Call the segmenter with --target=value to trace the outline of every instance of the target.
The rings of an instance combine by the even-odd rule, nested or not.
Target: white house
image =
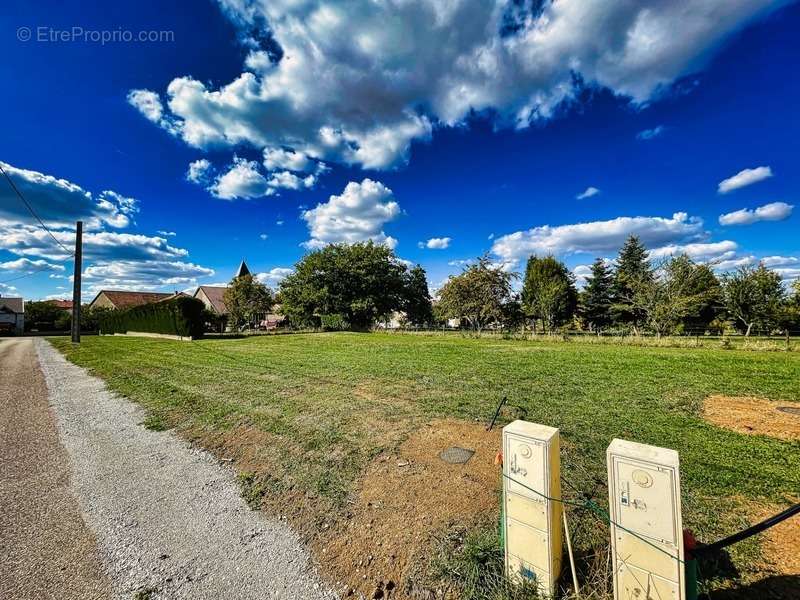
[[[24,300],[20,298],[0,297],[0,334],[5,334],[12,333],[20,336],[24,331]]]

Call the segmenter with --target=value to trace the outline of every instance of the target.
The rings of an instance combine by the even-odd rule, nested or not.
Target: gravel
[[[140,407],[106,390],[104,383],[68,361],[44,340],[36,339],[36,348],[49,392],[49,400],[57,418],[61,441],[69,454],[72,470],[71,485],[87,522],[95,534],[100,557],[110,577],[116,597],[130,599],[136,594],[149,598],[236,599],[320,599],[337,597],[319,578],[308,553],[297,536],[285,523],[251,510],[242,499],[232,470],[169,432],[153,432],[141,426],[146,414]]]

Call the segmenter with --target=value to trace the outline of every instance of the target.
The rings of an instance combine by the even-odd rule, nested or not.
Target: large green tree
[[[69,329],[69,313],[50,301],[31,301],[25,303],[25,330],[29,331],[33,329],[43,330],[41,331],[64,330]]]
[[[722,288],[720,283],[712,268],[708,265],[695,263],[684,253],[670,260],[668,264],[669,275],[673,280],[682,281],[682,293],[691,299],[687,312],[681,319],[683,330],[687,332],[702,332],[708,329],[710,325],[723,311]]]
[[[613,278],[612,272],[605,260],[597,258],[591,267],[591,275],[588,279],[585,287],[580,295],[580,314],[592,331],[601,331],[612,323],[612,310],[613,298],[612,294]]]
[[[294,324],[317,325],[323,316],[339,315],[354,328],[368,328],[377,320],[384,318],[396,310],[402,310],[405,296],[405,266],[399,262],[392,250],[385,246],[368,241],[363,243],[345,244],[333,244],[307,254],[295,266],[295,272],[281,281],[280,288],[283,312]]]
[[[540,321],[544,330],[550,332],[567,322],[573,317],[577,304],[577,292],[574,281],[574,276],[565,265],[551,256],[540,258],[532,255],[527,262],[522,293],[522,306],[525,314],[535,322]]]
[[[503,323],[508,314],[508,304],[513,301],[513,297],[511,283],[517,274],[504,271],[502,267],[493,265],[488,256],[484,255],[458,275],[450,277],[440,291],[437,311],[443,318],[454,318],[466,320],[473,329],[480,331],[488,325]]]
[[[409,323],[418,326],[429,325],[433,323],[433,315],[432,304],[425,270],[419,265],[417,265],[409,270],[405,277],[403,297],[403,310]]]
[[[613,285],[613,313],[615,323],[632,326],[635,332],[641,326],[644,316],[639,309],[633,306],[633,298],[634,286],[639,286],[653,275],[648,258],[648,251],[637,236],[631,235],[627,239],[620,250],[616,263]]]
[[[732,273],[726,274],[723,278],[723,290],[725,307],[735,326],[748,337],[754,327],[764,330],[769,330],[779,325],[780,314],[785,295],[785,291],[779,274],[769,269],[762,263],[756,268],[744,266]]]
[[[691,317],[698,315],[709,302],[710,282],[706,268],[693,262],[685,254],[677,257],[664,260],[648,273],[641,275],[639,279],[630,282],[632,292],[631,299],[632,308],[640,315],[640,323],[660,336],[672,334]]]
[[[228,320],[230,324],[237,328],[244,325],[254,326],[257,320],[270,311],[273,305],[273,297],[271,291],[267,286],[255,279],[252,275],[248,273],[233,279],[224,294],[224,300],[228,315]]]

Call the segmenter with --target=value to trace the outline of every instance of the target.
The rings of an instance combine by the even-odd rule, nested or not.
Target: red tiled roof
[[[98,295],[104,294],[115,308],[128,308],[167,299],[175,295],[171,293],[146,292],[102,290]]]
[[[201,289],[213,307],[214,310],[219,314],[227,314],[227,309],[224,300],[224,294],[228,287],[206,286],[200,286],[194,295],[196,298]]]
[[[64,310],[71,310],[73,307],[73,301],[69,300],[63,300],[56,299],[48,301],[55,306]]]
[[[24,313],[24,302],[22,298],[13,297],[0,297],[0,308],[6,307],[12,312],[19,314]]]

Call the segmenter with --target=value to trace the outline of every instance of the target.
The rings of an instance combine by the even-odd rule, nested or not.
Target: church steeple
[[[234,279],[247,275],[250,275],[251,273],[246,264],[244,260],[242,260],[240,265],[234,277]]]

